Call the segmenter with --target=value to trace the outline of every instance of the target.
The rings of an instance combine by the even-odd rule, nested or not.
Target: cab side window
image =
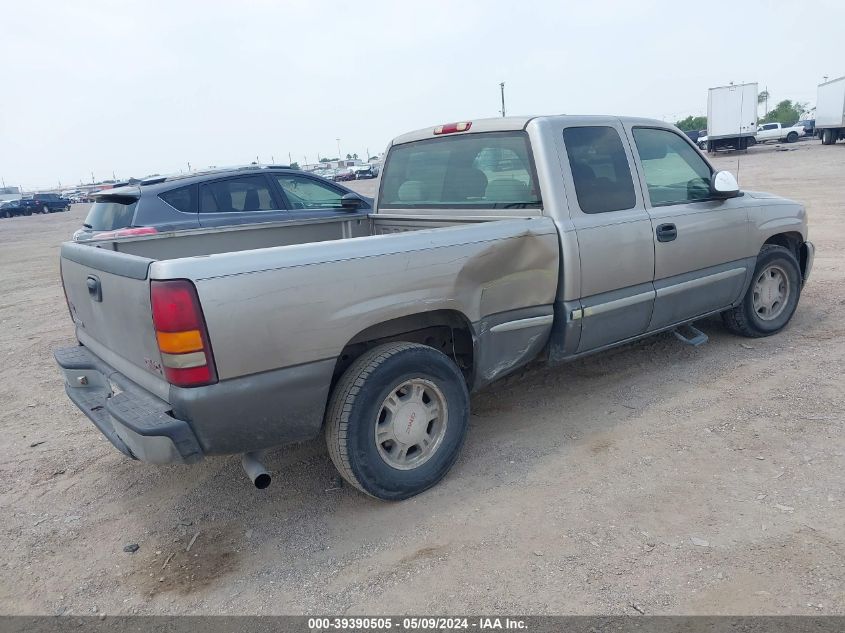
[[[668,130],[652,128],[634,128],[633,133],[636,146],[642,165],[650,199],[653,206],[661,206],[699,201],[711,198],[710,187],[711,169],[698,152],[680,136]]]
[[[636,204],[636,197],[630,168],[620,136],[614,128],[605,126],[575,127],[565,129],[563,135],[579,206],[584,213],[592,214],[632,209]]]

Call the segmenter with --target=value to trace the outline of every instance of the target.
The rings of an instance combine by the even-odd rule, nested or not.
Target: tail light
[[[147,235],[157,234],[158,232],[155,227],[136,227],[110,231],[102,232],[94,234],[90,239],[95,240],[101,240],[125,237]]]
[[[151,301],[153,322],[165,377],[173,385],[183,387],[195,387],[217,382],[217,376],[207,330],[195,286],[188,280],[155,281],[151,281]]]

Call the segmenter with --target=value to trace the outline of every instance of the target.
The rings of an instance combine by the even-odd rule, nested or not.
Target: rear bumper
[[[206,455],[239,453],[264,449],[311,439],[320,432],[334,366],[333,359],[225,381],[204,387],[188,388],[170,387],[169,402],[163,401],[127,378],[82,345],[56,350],[54,355],[63,373],[67,395],[119,451],[130,457],[152,463],[195,463]]]
[[[188,422],[172,417],[169,405],[127,380],[82,346],[55,350],[54,356],[64,375],[66,392],[73,403],[85,414],[116,448],[129,457],[152,463],[193,463],[202,459],[203,454],[197,438]]]

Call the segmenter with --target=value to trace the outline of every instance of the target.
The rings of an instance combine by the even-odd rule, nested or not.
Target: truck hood
[[[772,193],[764,192],[751,191],[743,190],[743,193],[755,199],[765,199],[780,200],[786,203],[800,204],[794,201]]]

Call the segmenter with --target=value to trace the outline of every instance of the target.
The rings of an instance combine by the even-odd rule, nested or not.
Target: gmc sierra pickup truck
[[[331,459],[348,483],[380,499],[404,499],[440,481],[455,461],[466,436],[471,394],[533,360],[555,365],[668,329],[685,342],[700,343],[707,337],[689,324],[708,315],[721,314],[728,329],[745,337],[769,336],[785,328],[795,310],[815,257],[803,205],[774,195],[740,190],[732,174],[715,170],[681,131],[660,121],[602,116],[540,116],[468,121],[423,129],[400,136],[390,143],[373,210],[349,207],[346,215],[164,233],[61,246],[61,274],[79,345],[55,351],[71,399],[126,456],[153,463],[193,463],[209,455],[242,454],[243,466],[258,488],[271,483],[260,456],[264,449],[325,435]]]

